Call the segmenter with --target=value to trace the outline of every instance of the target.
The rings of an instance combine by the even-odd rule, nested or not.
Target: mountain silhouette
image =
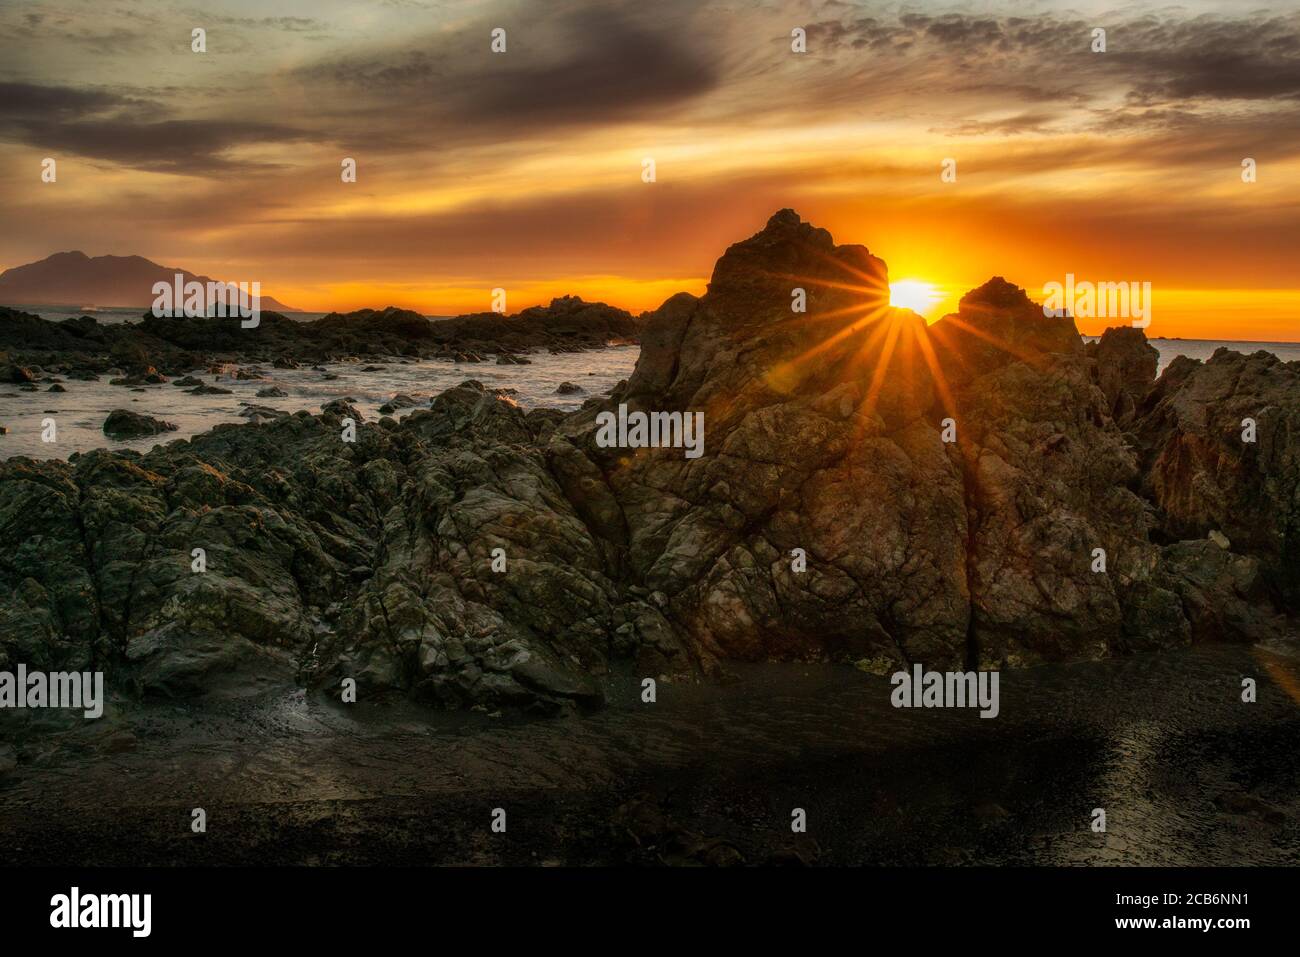
[[[0,274],[0,303],[86,305],[110,307],[149,307],[154,300],[153,285],[159,281],[172,283],[177,272],[181,273],[186,281],[210,282],[216,280],[181,269],[163,266],[140,256],[104,256],[90,257],[81,251],[59,252],[37,262],[11,268]],[[299,311],[267,295],[261,295],[260,308],[269,311]]]

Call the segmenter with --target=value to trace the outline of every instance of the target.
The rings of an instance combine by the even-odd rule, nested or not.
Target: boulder
[[[111,412],[103,424],[103,431],[112,438],[119,439],[132,438],[158,434],[178,429],[175,425],[156,418],[127,410],[118,409]]]

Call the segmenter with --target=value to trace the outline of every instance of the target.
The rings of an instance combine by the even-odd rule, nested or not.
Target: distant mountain
[[[93,305],[103,307],[148,307],[154,302],[153,285],[160,281],[172,283],[177,272],[181,273],[186,281],[210,282],[216,280],[181,269],[163,266],[139,256],[106,256],[90,257],[80,251],[56,253],[40,261],[12,268],[0,273],[0,303],[29,304]],[[261,295],[260,308],[265,311],[290,312],[298,310],[266,295]]]

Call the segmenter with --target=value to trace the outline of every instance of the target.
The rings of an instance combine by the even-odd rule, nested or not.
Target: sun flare
[[[907,308],[925,317],[945,296],[932,284],[923,280],[905,279],[890,283],[890,304],[895,307]]]

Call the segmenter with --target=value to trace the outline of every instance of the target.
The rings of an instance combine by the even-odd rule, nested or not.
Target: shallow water
[[[638,346],[612,346],[604,349],[572,354],[531,354],[532,365],[497,365],[494,358],[480,363],[455,363],[448,360],[391,360],[381,363],[335,363],[322,366],[326,371],[272,369],[269,364],[255,366],[265,374],[260,380],[237,380],[234,365],[218,376],[203,372],[190,373],[205,383],[232,390],[230,395],[192,395],[170,383],[142,387],[143,392],[109,384],[109,375],[94,381],[63,380],[64,393],[49,393],[43,382],[38,392],[23,392],[12,386],[0,386],[0,424],[10,431],[0,437],[0,457],[66,458],[73,452],[103,447],[149,449],[154,445],[192,436],[225,422],[243,422],[244,402],[292,412],[303,409],[316,413],[325,402],[349,396],[368,422],[380,417],[379,408],[398,393],[409,394],[424,408],[431,397],[468,379],[476,379],[488,387],[517,389],[513,397],[523,408],[549,407],[572,411],[588,398],[602,394],[630,375],[640,352]],[[176,432],[119,442],[110,440],[101,430],[108,413],[117,407],[159,418],[178,426]],[[42,442],[43,419],[55,419],[57,442]],[[257,398],[256,392],[274,385],[288,393],[288,398]],[[567,380],[584,391],[571,395],[556,395],[556,387]],[[393,416],[399,419],[413,409],[399,409]],[[379,371],[361,372],[371,365],[383,366]]]
[[[1213,646],[1114,660],[1002,672],[1000,716],[982,720],[975,710],[892,708],[889,681],[845,666],[776,664],[738,667],[730,684],[660,684],[657,703],[642,704],[635,674],[608,680],[609,706],[595,713],[550,719],[441,713],[401,699],[347,706],[288,686],[188,703],[117,703],[101,721],[24,743],[18,770],[0,780],[0,849],[25,848],[28,861],[392,863],[606,862],[622,859],[608,835],[609,821],[629,798],[647,794],[687,829],[728,842],[754,863],[790,841],[790,808],[805,807],[821,863],[1226,865],[1300,863],[1300,650],[1293,644],[1268,647]],[[511,808],[511,842],[484,843],[486,815],[497,805]],[[199,844],[187,830],[192,807],[207,808],[211,830]],[[1240,701],[1241,676],[1258,678],[1258,703]],[[1095,834],[1089,824],[1095,807],[1107,810],[1107,832]]]
[[[593,396],[599,396],[633,372],[639,352],[638,346],[625,345],[574,354],[531,353],[532,365],[497,365],[492,357],[481,363],[454,363],[447,360],[389,360],[382,363],[333,363],[322,366],[326,371],[273,369],[268,365],[256,366],[266,374],[261,380],[236,380],[234,366],[215,376],[204,371],[191,373],[205,382],[233,390],[231,395],[193,396],[169,383],[140,389],[108,385],[108,375],[95,382],[62,380],[66,393],[49,393],[47,382],[36,392],[23,392],[12,386],[0,386],[0,423],[9,433],[0,436],[0,459],[21,455],[36,458],[67,458],[72,452],[104,447],[132,448],[141,451],[178,438],[189,438],[222,423],[246,421],[239,416],[249,403],[294,412],[303,409],[316,413],[325,402],[350,396],[367,421],[379,417],[379,408],[397,393],[407,393],[425,406],[430,397],[465,380],[476,379],[490,387],[517,389],[513,397],[523,408],[548,407],[571,411]],[[1160,373],[1178,354],[1205,361],[1221,346],[1247,353],[1265,349],[1286,361],[1300,360],[1300,343],[1264,343],[1154,339],[1150,342],[1159,352]],[[118,407],[160,418],[177,426],[177,431],[128,441],[112,441],[101,432],[104,418]],[[42,442],[43,422],[53,417],[57,428],[57,442]],[[256,391],[274,385],[289,393],[287,398],[257,398]],[[573,395],[557,395],[555,389],[566,380],[584,389]],[[383,365],[380,372],[360,372],[367,365]],[[404,408],[393,414],[399,418],[412,410]]]

